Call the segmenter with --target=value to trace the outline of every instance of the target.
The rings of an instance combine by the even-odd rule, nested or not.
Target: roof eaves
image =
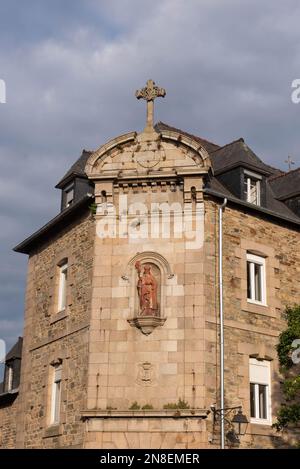
[[[250,169],[255,172],[258,173],[268,176],[270,173],[269,171],[251,164],[251,163],[246,162],[242,161],[238,161],[234,163],[223,167],[218,169],[214,169],[214,175],[216,176],[220,174],[222,174],[237,167],[242,167]]]
[[[29,254],[32,248],[34,243],[40,238],[44,236],[57,225],[68,218],[75,213],[90,200],[95,197],[91,194],[87,194],[78,201],[58,214],[57,216],[50,220],[50,221],[37,231],[13,248],[13,251],[26,254]]]
[[[55,187],[55,188],[62,189],[70,182],[76,177],[78,178],[87,179],[87,176],[84,174],[77,171],[74,171],[71,173],[59,182]]]
[[[239,199],[233,196],[231,196],[225,195],[212,189],[206,188],[203,192],[209,195],[215,196],[215,197],[224,199],[225,198],[226,198],[231,202],[245,207],[253,211],[257,211],[274,217],[288,222],[298,226],[300,226],[300,217],[299,220],[285,216],[273,211],[263,207],[255,206],[254,205]]]

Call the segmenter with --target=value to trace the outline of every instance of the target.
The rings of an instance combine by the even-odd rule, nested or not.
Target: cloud
[[[222,144],[243,136],[256,153],[268,163],[282,167],[289,153],[300,164],[298,127],[300,107],[291,102],[291,81],[300,76],[299,26],[300,5],[298,1],[238,0],[157,0],[150,2],[133,0],[87,1],[29,0],[24,3],[12,0],[1,2],[1,15],[5,20],[0,32],[2,55],[0,62],[0,78],[5,79],[7,87],[7,104],[0,106],[0,183],[1,261],[0,284],[8,286],[0,291],[0,335],[16,336],[21,332],[26,258],[10,252],[11,247],[54,216],[59,208],[59,191],[54,190],[54,185],[79,155],[82,148],[95,149],[110,138],[124,132],[143,129],[145,117],[145,104],[134,99],[134,93],[150,77],[167,89],[167,97],[156,102],[156,118]],[[12,330],[5,329],[3,320],[13,324]]]

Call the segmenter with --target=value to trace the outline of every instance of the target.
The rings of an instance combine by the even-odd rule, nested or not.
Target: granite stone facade
[[[216,179],[212,184],[213,156],[219,147],[171,128],[153,129],[149,123],[144,132],[127,134],[112,140],[94,152],[85,152],[84,175],[89,181],[85,187],[94,187],[94,194],[66,209],[47,226],[16,248],[29,255],[20,392],[11,408],[0,408],[0,446],[7,448],[216,448],[220,444],[218,422],[213,422],[212,405],[218,407],[220,400],[219,352],[219,266],[218,247],[219,206],[227,196],[228,203],[223,215],[224,308],[225,316],[225,398],[227,407],[240,406],[250,421],[249,359],[254,358],[269,361],[271,372],[271,401],[273,422],[281,398],[279,382],[280,378],[276,350],[278,336],[285,326],[283,312],[300,298],[300,219],[275,201],[272,209],[259,210],[244,201],[242,205]],[[158,282],[159,314],[146,318],[139,315],[136,262],[151,265]],[[269,424],[250,423],[238,447],[259,448],[293,446],[296,437],[289,433],[277,434]],[[266,301],[264,305],[247,301],[247,252],[264,257],[266,277]],[[53,370],[58,366],[61,371],[59,421],[51,421],[53,402]],[[151,220],[167,206],[171,206],[170,225],[164,232],[153,234]],[[66,308],[60,312],[57,307],[61,286],[60,267],[67,261]],[[184,212],[191,215],[191,226],[183,219],[184,234],[176,232]],[[240,140],[235,147],[235,159],[240,147],[246,160],[248,150]],[[266,176],[270,170],[261,164],[259,168]],[[230,161],[227,148],[225,157]]]

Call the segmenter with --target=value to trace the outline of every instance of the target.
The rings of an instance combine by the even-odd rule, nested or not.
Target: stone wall
[[[16,427],[17,423],[16,420],[18,400],[17,398],[16,400],[10,404],[4,404],[0,405],[0,448],[15,448],[16,442]]]
[[[91,291],[94,219],[88,210],[57,235],[36,249],[31,255],[29,259],[25,314],[24,340],[17,428],[17,447],[33,448],[54,447],[80,447],[83,443],[84,424],[80,419],[86,396],[88,349],[88,337],[87,333],[89,322]],[[60,422],[59,426],[49,426],[50,390],[49,381],[51,362],[62,359],[62,396]],[[68,258],[67,309],[62,312],[57,312],[58,264],[64,258]]]
[[[272,385],[272,413],[274,422],[281,396],[279,383],[280,377],[276,349],[279,334],[286,326],[283,313],[286,306],[291,306],[299,300],[300,288],[300,242],[299,231],[279,221],[266,219],[256,214],[250,214],[229,206],[224,213],[224,303],[225,325],[225,393],[226,405],[233,406],[242,404],[245,414],[250,417],[249,398],[249,356],[256,356],[270,360]],[[216,203],[206,200],[205,237],[205,253],[206,257],[205,272],[206,298],[207,303],[206,314],[206,406],[218,401],[219,378],[218,317],[218,284],[217,245],[218,241],[217,226],[218,215]],[[247,303],[246,278],[246,250],[263,254],[266,259],[267,297],[267,306],[260,306]],[[270,426],[251,424],[248,428],[249,434],[242,438],[242,446],[256,448],[285,446],[288,440],[291,445],[294,440],[292,435],[283,435],[272,430]],[[213,435],[217,442],[219,435]]]

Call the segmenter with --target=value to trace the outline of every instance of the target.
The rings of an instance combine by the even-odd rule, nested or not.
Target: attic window
[[[245,171],[244,172],[244,189],[245,199],[246,201],[255,205],[260,206],[261,204],[261,180],[263,178],[259,175],[251,172]]]
[[[7,366],[7,391],[11,391],[13,388],[13,368],[12,364],[8,365]]]
[[[65,189],[65,206],[68,207],[73,203],[74,199],[74,185],[73,183],[66,187]]]

